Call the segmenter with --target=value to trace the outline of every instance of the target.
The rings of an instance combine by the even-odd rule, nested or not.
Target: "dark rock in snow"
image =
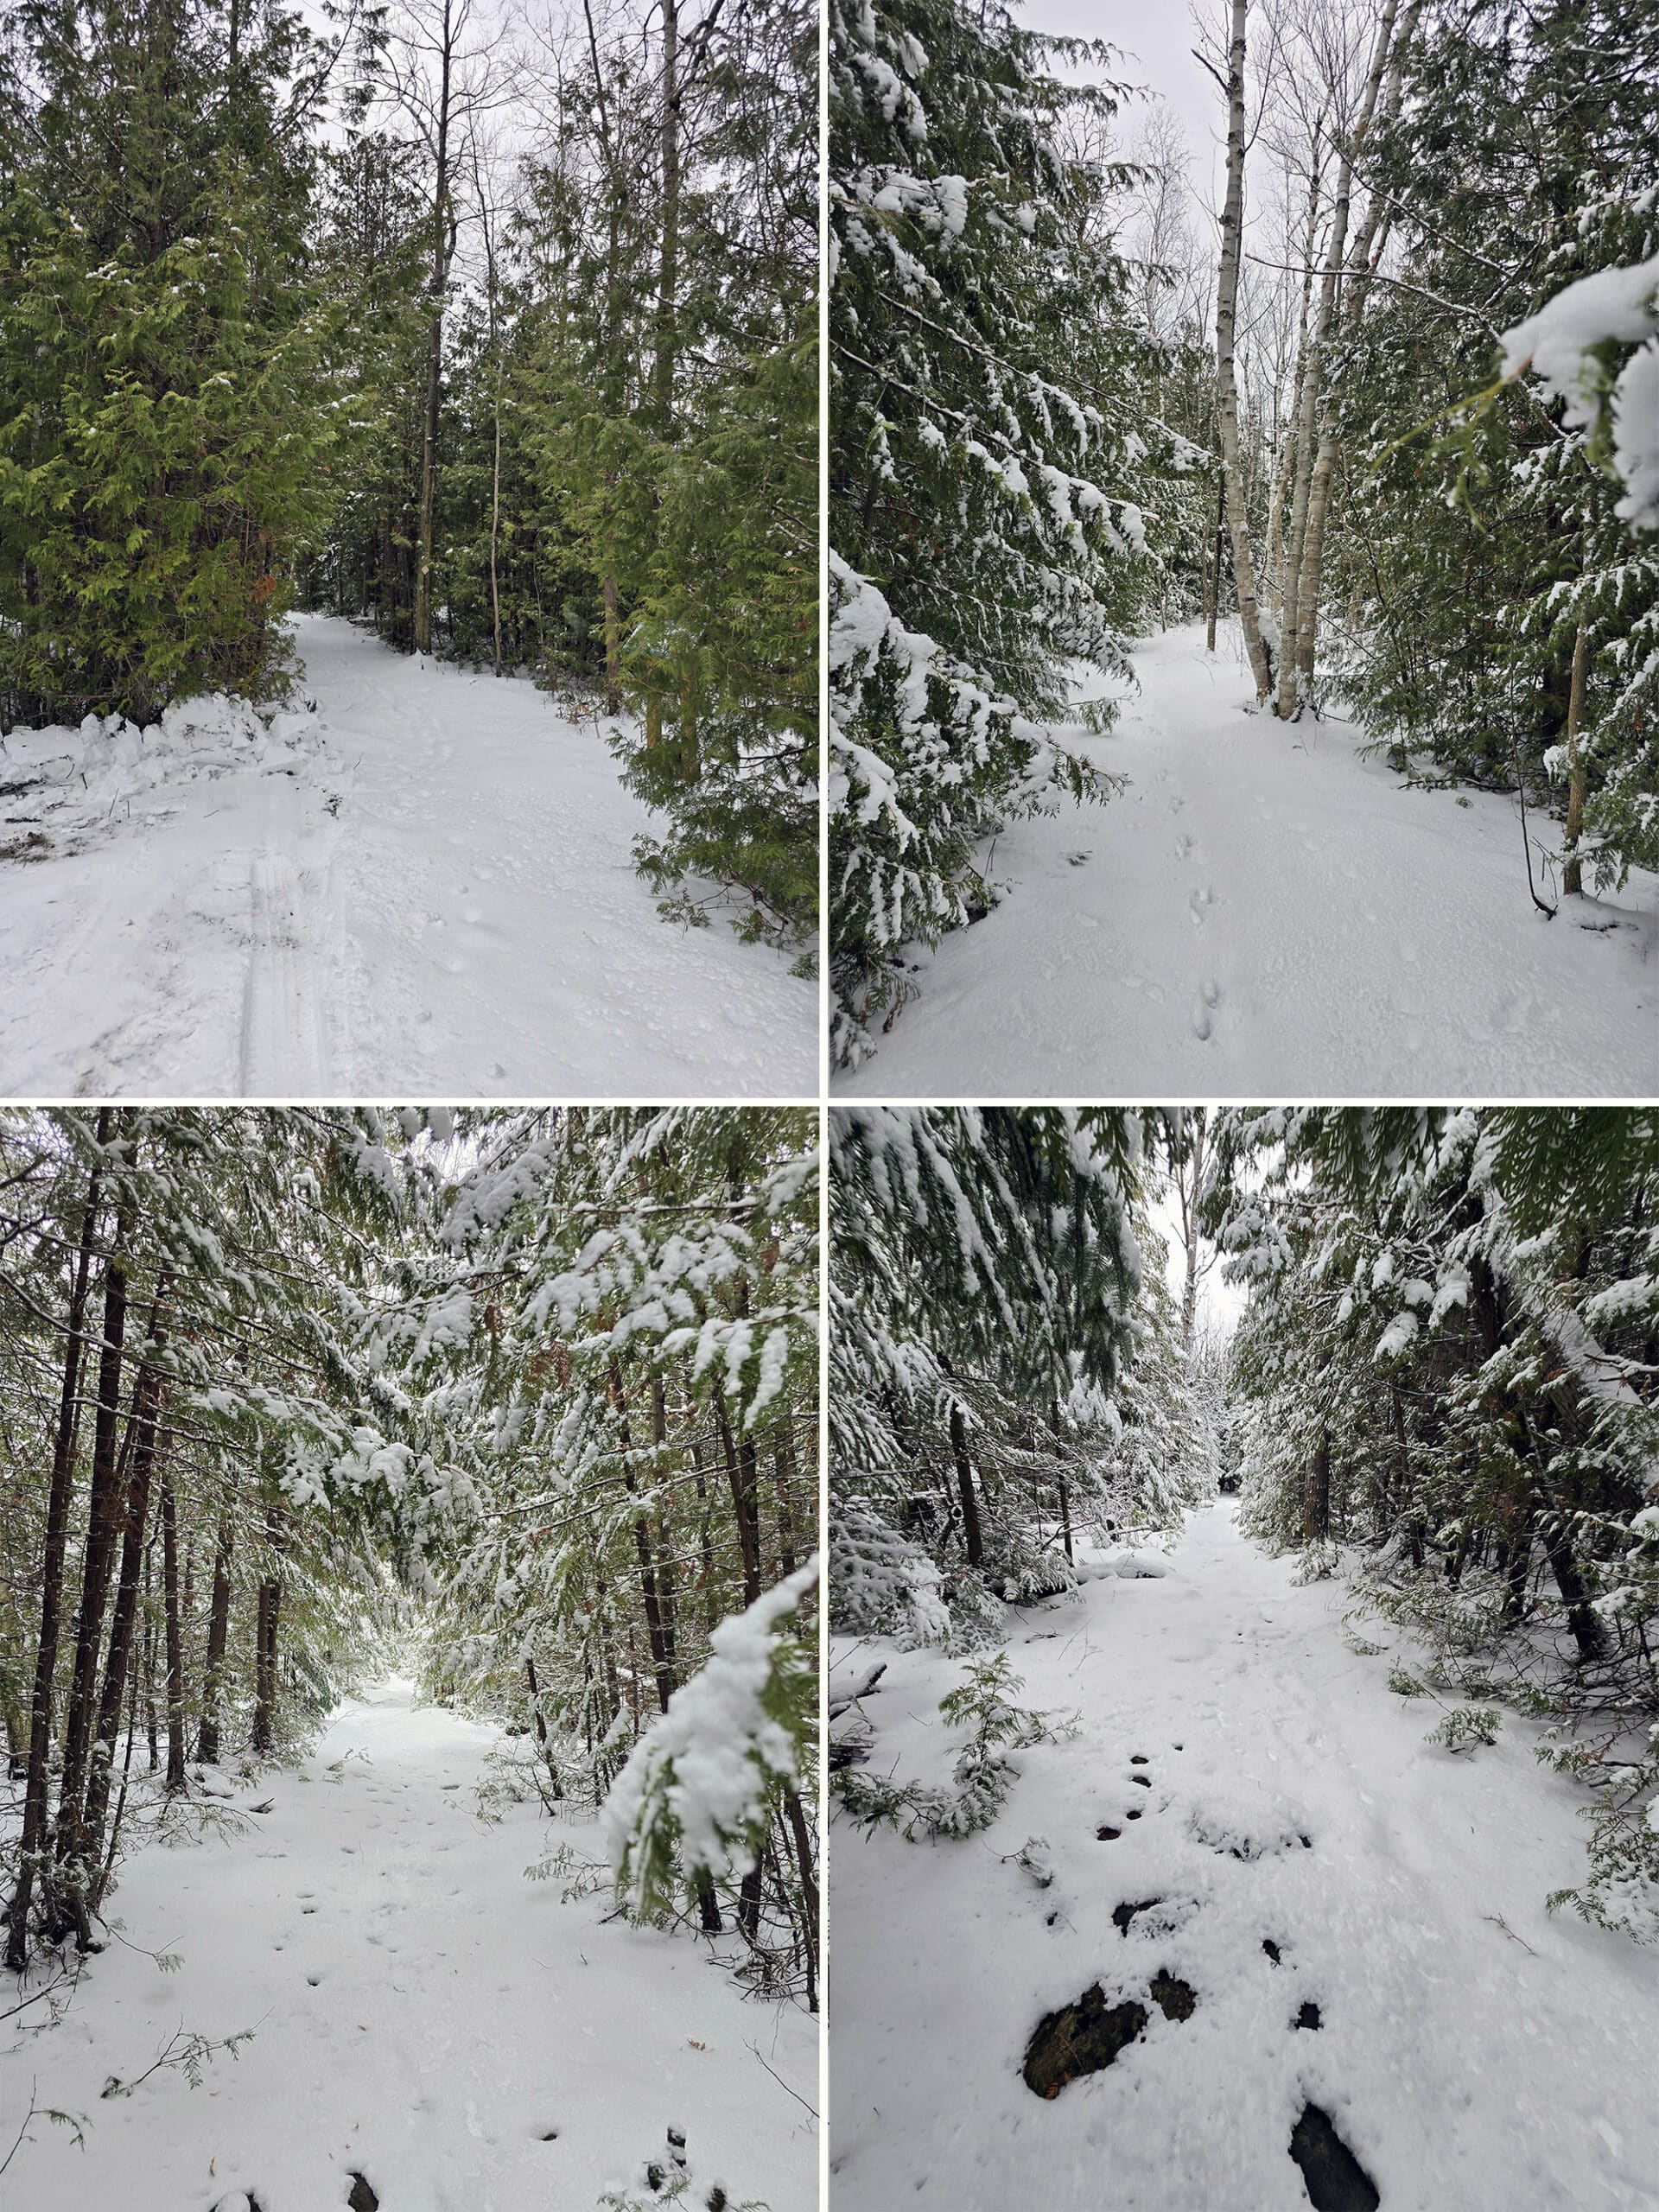
[[[1196,1993],[1190,1985],[1160,1969],[1150,1983],[1150,1993],[1166,2018],[1175,2021],[1185,2021],[1192,2017],[1197,2003]]]
[[[1074,2003],[1042,2018],[1030,2038],[1022,2071],[1027,2088],[1050,2101],[1070,2082],[1113,2063],[1119,2053],[1141,2033],[1148,2017],[1145,2007],[1131,2000],[1109,2007],[1101,1986],[1096,1983]]]
[[[1309,2197],[1317,2212],[1377,2212],[1381,2199],[1374,2183],[1338,2134],[1327,2113],[1311,2102],[1306,2106],[1294,2130],[1289,2146],[1290,2155],[1301,2171]]]
[[[1146,1755],[1131,1755],[1130,1764],[1134,1765],[1145,1765],[1149,1763]]]
[[[1305,2001],[1300,2007],[1294,2024],[1297,2028],[1316,2030],[1320,2028],[1322,2024],[1319,2008],[1317,2004],[1311,2001]]]
[[[1136,1774],[1130,1777],[1133,1783],[1150,1789],[1151,1785],[1150,1777]]]
[[[352,2187],[346,2201],[349,2212],[378,2212],[380,2199],[362,2172],[353,2170],[351,2173]]]
[[[1263,1939],[1262,1947],[1263,1951],[1275,1966],[1281,1962],[1281,1953],[1280,1945],[1272,1939]]]
[[[1124,1816],[1128,1821],[1137,1821],[1142,1816],[1139,1808],[1128,1810]]]
[[[1138,1901],[1120,1903],[1114,1910],[1111,1918],[1122,1935],[1126,1935],[1132,1922],[1137,1914],[1148,1910],[1162,1901],[1158,1897]]]
[[[1120,1837],[1122,1830],[1103,1823],[1096,1830],[1097,1840],[1116,1840]]]

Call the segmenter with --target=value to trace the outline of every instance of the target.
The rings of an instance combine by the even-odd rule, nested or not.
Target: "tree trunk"
[[[658,294],[656,321],[653,394],[661,435],[671,435],[677,338],[677,298],[681,184],[680,116],[677,0],[663,0],[663,55],[661,147],[663,192]]]
[[[274,1744],[277,1688],[277,1649],[282,1586],[280,1570],[280,1524],[278,1510],[274,1505],[267,1509],[267,1539],[274,1562],[262,1578],[257,1591],[255,1701],[251,1747],[255,1757],[269,1756]]]
[[[221,1514],[216,1549],[202,1694],[202,1713],[195,1758],[200,1764],[216,1764],[219,1759],[224,1669],[228,1635],[232,1550],[232,1524],[228,1511]]]
[[[820,1905],[810,1831],[798,1793],[787,1788],[783,1794],[783,1811],[793,1842],[800,1880],[807,1955],[808,2009],[815,2014],[818,2009],[817,1993],[819,1947]]]
[[[1227,175],[1217,301],[1217,419],[1222,452],[1225,505],[1230,523],[1238,607],[1259,706],[1267,702],[1273,690],[1273,670],[1262,632],[1242,469],[1234,359],[1243,203],[1245,27],[1249,0],[1233,0],[1228,82],[1229,118]]]
[[[122,1553],[95,1736],[95,1747],[89,1770],[84,1820],[90,1859],[103,1859],[103,1831],[122,1704],[125,1695],[149,1522],[149,1491],[156,1454],[157,1421],[164,1383],[161,1372],[146,1358],[136,1379],[124,1452],[129,1471],[123,1520]],[[166,1339],[160,1316],[162,1289],[159,1285],[149,1325],[148,1342],[158,1348]]]
[[[1305,1479],[1305,1541],[1309,1546],[1326,1541],[1330,1525],[1330,1446],[1328,1435],[1323,1431]]]
[[[1224,474],[1218,475],[1216,518],[1211,556],[1206,606],[1206,650],[1213,654],[1216,647],[1220,582],[1220,569],[1223,553],[1226,510],[1226,493]]]
[[[648,1517],[642,1509],[633,1516],[633,1535],[650,1649],[659,1709],[665,1713],[675,1683],[664,1638],[659,1581]],[[632,1468],[626,1461],[632,1448],[624,1385],[618,1362],[613,1358],[609,1363],[609,1378],[613,1399],[620,1421],[621,1448],[625,1456],[624,1481],[630,1496],[636,1496],[638,1486]]]
[[[1323,546],[1341,444],[1328,418],[1322,434],[1310,493],[1298,584],[1298,618],[1294,639],[1286,632],[1281,648],[1287,659],[1294,652],[1296,664],[1294,695],[1299,701],[1309,692],[1315,667],[1319,603],[1323,576]],[[1395,38],[1394,22],[1396,0],[1387,0],[1359,118],[1344,155],[1342,174],[1341,221],[1344,239],[1351,181],[1352,154],[1369,136],[1386,67],[1387,87],[1383,98],[1383,114],[1391,114],[1397,104],[1406,55],[1422,2],[1409,0]],[[1374,196],[1355,248],[1355,266],[1366,269],[1386,203]],[[1369,279],[1349,283],[1352,320],[1363,306]],[[1331,328],[1340,320],[1342,279],[1338,272],[1332,285]],[[1342,261],[1339,256],[1328,260],[1328,271],[1341,271]]]
[[[756,1457],[753,1440],[735,1443],[722,1393],[717,1387],[714,1394],[714,1407],[734,1507],[742,1563],[746,1606],[756,1603],[761,1593]]]
[[[448,145],[454,45],[453,0],[442,0],[442,27],[440,37],[440,91],[435,120],[436,131],[433,207],[433,257],[429,287],[431,306],[423,419],[417,554],[413,620],[415,648],[423,654],[431,650],[431,576],[434,547],[437,452],[442,392],[443,309],[449,264],[455,230],[450,207]]]
[[[606,713],[613,717],[620,714],[621,706],[620,624],[617,584],[613,575],[607,573],[601,581],[604,618],[605,682]]]
[[[85,1795],[94,1717],[101,1634],[108,1594],[119,1503],[117,1447],[127,1300],[124,1250],[131,1224],[130,1207],[124,1201],[119,1211],[113,1248],[105,1265],[104,1319],[90,1499],[69,1700],[66,1720],[54,1854],[66,1891],[52,1932],[59,1936],[73,1925],[81,1949],[91,1941],[85,1901]]]
[[[794,1525],[791,1505],[791,1491],[796,1475],[796,1465],[787,1414],[785,1414],[774,1457],[774,1467],[779,1518],[779,1575],[786,1577],[794,1572],[797,1561]]]
[[[703,1469],[701,1443],[694,1438],[690,1446],[699,1515],[699,1551],[705,1629],[712,1630],[718,1621],[712,1541],[710,1500]]]
[[[542,1706],[540,1690],[533,1657],[527,1653],[524,1662],[532,1711],[543,1758],[550,1777],[552,1795],[556,1802],[562,1801],[564,1796],[563,1785],[551,1751],[550,1738]]]
[[[982,1563],[983,1551],[980,1519],[961,1408],[953,1400],[950,1417],[950,1435],[957,1477],[964,1526],[964,1540],[968,1566],[976,1568]]]
[[[1579,743],[1587,662],[1587,632],[1582,621],[1577,628],[1572,666],[1566,734],[1568,765],[1568,805],[1565,829],[1563,889],[1567,895],[1582,895],[1582,863],[1579,849],[1586,792],[1586,776]]]
[[[182,1649],[175,1497],[170,1482],[164,1475],[160,1491],[163,1540],[163,1583],[168,1746],[165,1788],[168,1796],[181,1793],[186,1787]]]
[[[7,1967],[20,1973],[27,1962],[27,1924],[37,1859],[45,1842],[48,1807],[48,1764],[68,1519],[79,1408],[79,1386],[87,1284],[100,1191],[101,1167],[95,1166],[90,1176],[68,1313],[61,1387],[48,1503],[39,1637],[30,1716],[30,1729],[18,1875],[8,1915]],[[100,1156],[109,1135],[111,1111],[101,1109],[96,1131]]]

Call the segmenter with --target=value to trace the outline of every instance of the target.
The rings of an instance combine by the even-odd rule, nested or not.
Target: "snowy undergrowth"
[[[216,780],[232,773],[294,777],[330,772],[344,782],[345,762],[326,761],[327,742],[314,708],[257,708],[247,700],[217,694],[169,704],[157,721],[142,728],[122,715],[87,715],[79,727],[13,731],[0,740],[0,797],[6,809],[0,827],[0,859],[41,861],[54,853],[82,851],[96,841],[166,817],[168,787]]]
[[[1165,1577],[1089,1581],[1078,1597],[1016,1613],[1007,1645],[1027,1705],[1078,1710],[1077,1736],[1021,1751],[1020,1777],[992,1823],[966,1840],[914,1841],[837,1816],[831,1848],[837,2060],[831,2183],[845,2212],[880,2212],[919,2199],[977,2212],[1039,2202],[1063,2212],[1098,2205],[1103,2184],[1122,2212],[1188,2212],[1197,2205],[1304,2212],[1308,2197],[1288,2145],[1305,2105],[1327,2112],[1390,2206],[1648,2207],[1659,2127],[1645,2074],[1659,2019],[1650,1958],[1625,1938],[1547,1910],[1547,1896],[1583,1868],[1582,1790],[1535,1763],[1525,1720],[1470,1758],[1424,1740],[1427,1717],[1388,1688],[1391,1653],[1350,1640],[1340,1586],[1249,1547],[1226,1503],[1192,1514]],[[887,1662],[861,1707],[873,1732],[863,1772],[944,1784],[959,1738],[938,1712],[963,1669],[948,1654],[864,1639],[833,1646],[830,1696]],[[1115,2062],[1043,2097],[1020,2076],[1033,2031],[1098,1983],[1107,2005],[1139,2005],[1145,2023]],[[1154,2001],[1154,1985],[1196,1998],[1188,2017]]]

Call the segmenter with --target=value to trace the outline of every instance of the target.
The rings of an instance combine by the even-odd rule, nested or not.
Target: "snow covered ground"
[[[0,1096],[383,1096],[396,1090],[503,1096],[683,1096],[816,1095],[819,993],[772,949],[740,944],[722,922],[691,933],[664,922],[631,860],[631,840],[651,823],[594,727],[576,727],[532,686],[395,654],[346,621],[302,615],[296,622],[304,673],[296,696],[317,709],[279,715],[269,738],[245,711],[173,710],[161,738],[17,732],[0,743],[0,932],[7,976],[0,1001]]]
[[[608,1922],[609,1891],[562,1904],[563,1878],[525,1879],[550,1840],[539,1808],[512,1807],[499,1827],[477,1819],[475,1785],[496,1732],[412,1701],[409,1684],[390,1683],[340,1709],[313,1757],[236,1793],[242,1806],[273,1802],[239,1839],[171,1849],[154,1843],[130,1860],[110,1906],[130,1945],[182,1955],[173,1973],[119,1942],[92,1959],[65,2019],[44,2025],[41,2004],[0,2028],[0,2103],[7,2150],[31,2098],[85,2117],[86,2147],[37,2118],[0,2190],[10,2212],[324,2212],[345,2205],[360,2173],[387,2212],[592,2212],[602,2189],[626,2186],[679,2127],[697,2183],[793,2212],[817,2206],[817,2129],[789,2088],[817,2107],[817,2024],[798,2011],[747,2001],[695,1942]],[[129,2097],[102,2096],[108,2076],[133,2081],[181,2027],[215,2040],[252,2027],[237,2057],[216,2056],[195,2089],[173,2068],[155,2074]],[[590,1821],[553,1831],[584,1858],[599,1856],[599,1828]]]
[[[1579,928],[1566,909],[1551,923],[1530,904],[1516,804],[1495,794],[1407,789],[1382,760],[1359,758],[1360,733],[1344,721],[1287,725],[1240,710],[1250,690],[1236,624],[1211,658],[1197,625],[1163,633],[1135,655],[1141,687],[1112,733],[1082,747],[1099,767],[1128,775],[1129,788],[1106,804],[1014,825],[996,840],[990,874],[1012,893],[986,919],[914,956],[918,992],[861,1070],[836,1078],[839,1091],[897,1097],[1181,1096],[1649,1096],[1659,1091],[1659,878],[1638,872],[1601,915],[1621,924],[1605,935]],[[1559,830],[1529,816],[1529,827],[1551,842]]]
[[[1659,2114],[1651,2065],[1659,2041],[1659,1975],[1630,1942],[1544,1910],[1545,1893],[1583,1878],[1580,1793],[1533,1759],[1529,1725],[1507,1718],[1497,1745],[1463,1759],[1423,1741],[1436,1712],[1389,1691],[1389,1659],[1347,1649],[1337,1584],[1294,1585],[1292,1566],[1248,1544],[1226,1500],[1192,1515],[1164,1579],[1092,1580],[1081,1599],[1018,1612],[1007,1648],[1028,1705],[1081,1710],[1078,1737],[1015,1754],[1022,1773],[996,1822],[968,1840],[929,1845],[836,1819],[831,1834],[831,2191],[836,2212],[936,2206],[953,2211],[1306,2212],[1308,2196],[1287,2145],[1304,2104],[1319,2106],[1375,2181],[1383,2212],[1560,2212],[1659,2206]],[[936,1707],[963,1669],[940,1655],[837,1643],[830,1694],[886,1657],[889,1672],[863,1707],[878,1731],[868,1772],[944,1782],[950,1747]],[[1039,2098],[1020,2070],[1034,2027],[1099,1982],[1107,2004],[1142,2003],[1148,2024],[1112,2063]],[[1168,2018],[1147,1993],[1160,1968],[1197,1993],[1191,2018]],[[1042,1889],[1014,1858],[1030,1837],[1046,1838],[1053,1882]],[[1319,2027],[1295,2025],[1305,2004],[1318,2007]],[[1121,1930],[1113,1912],[1142,1906]]]

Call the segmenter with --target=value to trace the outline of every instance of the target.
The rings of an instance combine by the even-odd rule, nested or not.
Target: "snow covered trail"
[[[1128,776],[1128,788],[1107,804],[1014,825],[996,841],[991,874],[1014,888],[998,910],[916,958],[918,991],[868,1064],[835,1084],[842,1092],[895,1096],[1649,1096],[1659,1091],[1659,879],[1640,871],[1610,904],[1624,925],[1605,935],[1537,913],[1529,897],[1516,804],[1497,794],[1407,789],[1382,761],[1358,757],[1359,733],[1343,721],[1289,725],[1239,711],[1249,691],[1236,628],[1212,658],[1198,626],[1164,632],[1135,653],[1141,688],[1111,734],[1083,746],[1097,766]]]
[[[831,1840],[831,2177],[836,2212],[932,2206],[963,2212],[1306,2212],[1308,2196],[1287,2145],[1305,2103],[1320,2107],[1376,2183],[1382,2212],[1582,2212],[1659,2206],[1659,2101],[1652,2093],[1659,1993],[1651,1954],[1543,1904],[1585,1872],[1580,1793],[1534,1760],[1529,1725],[1506,1717],[1498,1745],[1465,1760],[1423,1741],[1436,1710],[1389,1691],[1389,1658],[1350,1646],[1337,1584],[1294,1585],[1292,1560],[1268,1559],[1242,1538],[1228,1501],[1192,1515],[1163,1579],[1092,1581],[1082,1598],[1018,1612],[1007,1649],[1027,1706],[1081,1711],[1077,1738],[1014,1754],[1022,1773],[995,1824],[965,1840],[915,1843],[836,1817]],[[963,1668],[939,1655],[837,1640],[830,1694],[885,1657],[889,1672],[863,1707],[877,1732],[868,1771],[944,1782],[950,1751],[936,1707]],[[1114,2063],[1040,2098],[1020,2075],[1033,2030],[1098,1981],[1108,2005],[1138,2000],[1150,2018]],[[1147,1996],[1160,1968],[1197,1993],[1191,2018],[1169,2018]],[[1052,1885],[1040,1888],[1014,1857],[1031,1836],[1046,1839]],[[1395,1639],[1365,1622],[1373,1647]],[[1121,1929],[1114,1909],[1141,1907]]]
[[[281,718],[297,733],[286,746],[237,739],[173,757],[124,740],[112,762],[74,732],[15,733],[0,749],[1,1096],[805,1096],[817,1092],[818,994],[780,952],[739,943],[723,922],[690,933],[662,920],[630,852],[652,816],[622,785],[602,735],[568,720],[536,688],[396,653],[343,620],[301,615],[295,625],[303,672],[295,695],[317,709]]]
[[[473,1789],[496,1732],[413,1702],[409,1684],[388,1683],[340,1710],[312,1758],[235,1793],[240,1804],[275,1802],[239,1839],[170,1850],[153,1844],[130,1860],[111,1905],[131,1944],[182,1955],[172,1974],[118,1942],[92,1960],[65,2020],[36,2029],[44,2005],[6,2024],[0,2047],[0,2101],[9,2145],[38,2082],[38,2101],[86,2116],[86,2151],[44,2120],[33,2124],[0,2191],[9,2212],[332,2212],[364,2175],[385,2212],[519,2212],[551,2205],[585,2212],[663,2147],[669,2124],[684,2129],[694,2174],[785,2212],[817,2205],[817,2140],[809,2116],[754,2054],[817,2107],[817,2036],[806,2015],[747,2002],[694,1942],[604,1921],[609,1892],[563,1904],[562,1877],[524,1878],[550,1841],[539,1808],[512,1807],[499,1827],[479,1821]],[[176,2069],[159,2071],[126,2098],[102,2099],[106,2077],[139,2075],[181,2024],[214,2040],[253,2027],[237,2059],[218,2056],[194,2091]],[[595,1826],[574,1821],[555,1834],[586,1859],[600,1854]]]

